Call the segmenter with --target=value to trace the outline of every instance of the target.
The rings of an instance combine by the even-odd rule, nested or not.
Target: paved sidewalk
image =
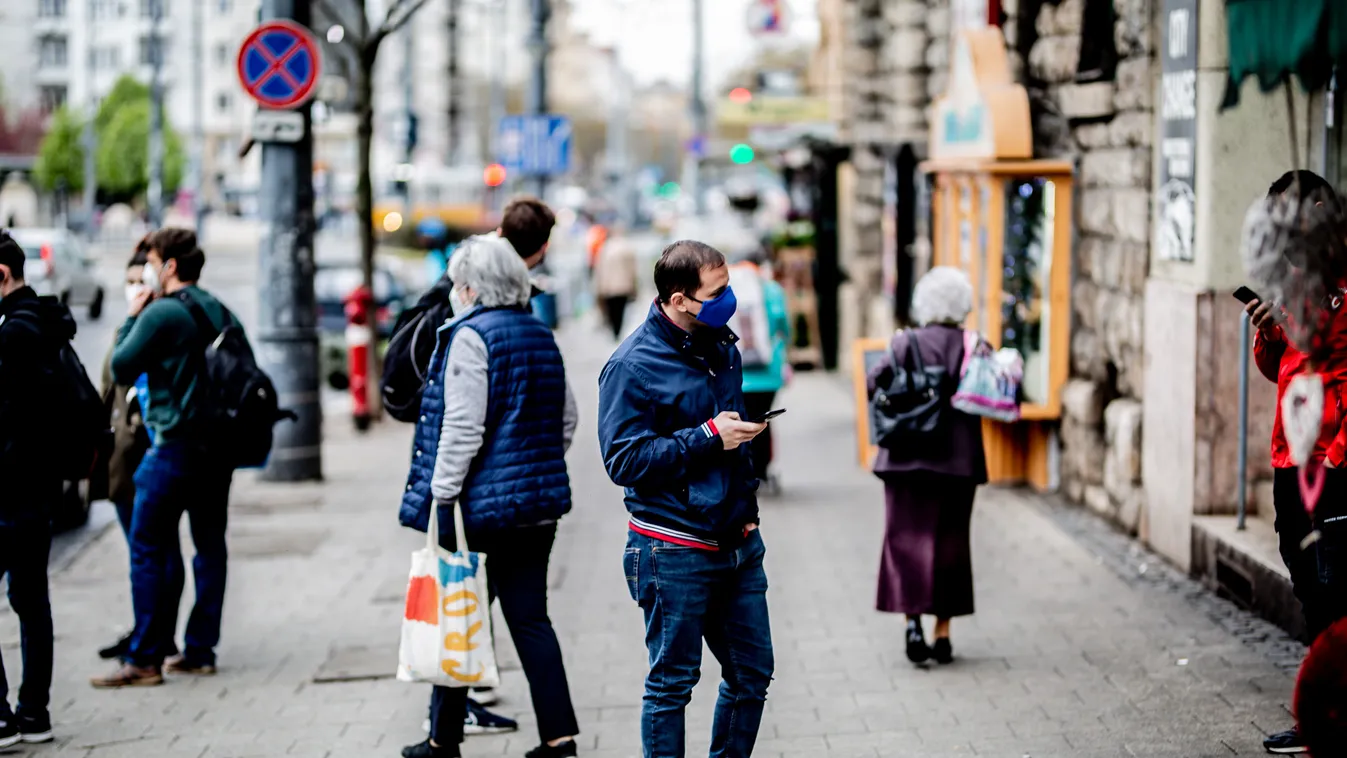
[[[1289,726],[1287,656],[1296,652],[1275,630],[1207,596],[1156,563],[1138,580],[1145,553],[1116,554],[1127,548],[1099,524],[1061,513],[1017,492],[987,488],[980,495],[973,528],[978,614],[953,625],[958,663],[920,671],[903,659],[902,619],[872,611],[882,520],[881,486],[856,467],[849,392],[838,378],[803,374],[778,404],[791,410],[776,423],[783,496],[762,503],[777,664],[757,756],[1215,756],[1260,754],[1263,734]],[[241,480],[231,505],[231,572],[219,676],[205,679],[175,678],[161,688],[102,693],[88,688],[87,676],[105,670],[93,653],[129,623],[126,552],[119,532],[109,531],[53,579],[58,655],[53,708],[59,742],[17,755],[110,757],[396,756],[402,746],[420,739],[428,689],[392,681],[408,556],[422,538],[397,526],[395,514],[409,449],[410,428],[389,423],[365,438],[348,433],[345,419],[329,418],[325,484],[284,487]],[[562,337],[583,420],[571,459],[577,508],[563,523],[554,558],[552,606],[582,727],[583,755],[622,758],[640,755],[638,715],[645,663],[641,614],[628,597],[620,565],[626,526],[619,492],[605,479],[595,441],[595,376],[612,345],[596,330],[581,326]],[[500,709],[525,723],[517,735],[469,738],[464,756],[519,755],[537,743],[526,688],[501,625],[501,654],[508,666]],[[689,755],[705,754],[718,670],[709,653],[690,717]],[[0,645],[12,674],[18,663],[16,622],[6,608],[0,611]],[[353,678],[378,678],[317,684],[314,678]]]

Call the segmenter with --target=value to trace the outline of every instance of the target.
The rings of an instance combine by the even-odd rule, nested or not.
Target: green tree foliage
[[[118,113],[127,106],[142,102],[147,103],[151,100],[151,92],[149,86],[128,75],[123,75],[115,83],[112,89],[102,101],[95,118],[95,128],[100,135],[106,130]]]
[[[53,114],[50,128],[40,144],[34,174],[35,181],[43,191],[54,191],[64,181],[65,188],[72,193],[82,191],[84,178],[83,170],[84,146],[81,139],[83,126],[81,119],[67,108],[63,106]]]
[[[100,132],[95,160],[99,187],[111,196],[130,198],[142,194],[148,185],[149,175],[148,147],[150,128],[151,103],[146,99],[128,103],[117,109]],[[172,129],[165,125],[164,134],[165,155],[163,192],[167,198],[178,188],[184,174],[185,156],[180,139]]]

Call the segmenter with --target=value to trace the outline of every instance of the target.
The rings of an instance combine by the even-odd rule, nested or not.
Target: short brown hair
[[[665,248],[655,266],[654,279],[660,302],[667,303],[675,292],[694,297],[701,286],[701,271],[708,269],[715,269],[726,265],[726,259],[720,251],[704,243],[690,240],[679,240]]]
[[[195,232],[181,228],[166,227],[151,233],[147,239],[149,250],[156,252],[163,261],[176,260],[178,279],[185,283],[192,283],[198,280],[205,263],[205,254],[197,245],[197,238]]]
[[[519,255],[524,258],[532,257],[548,242],[555,223],[555,216],[552,210],[539,199],[532,197],[520,197],[511,201],[503,211],[501,226],[502,234],[511,244]]]

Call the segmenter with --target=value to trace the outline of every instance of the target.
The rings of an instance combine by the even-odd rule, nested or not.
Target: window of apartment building
[[[217,94],[217,109],[220,113],[225,114],[232,112],[233,106],[233,95],[228,92],[221,92]]]
[[[215,51],[215,57],[217,65],[228,65],[231,61],[231,46],[227,44],[217,44]]]
[[[49,35],[42,37],[39,41],[39,65],[43,68],[57,68],[67,66],[68,46],[66,36]]]
[[[112,20],[120,18],[125,15],[126,7],[123,0],[93,0],[92,12],[95,20]]]
[[[39,92],[39,103],[41,109],[44,114],[48,114],[59,108],[65,104],[67,99],[67,87],[63,85],[45,85],[40,87]]]
[[[67,4],[66,0],[40,0],[38,7],[38,15],[42,18],[61,18],[65,17]]]
[[[166,17],[168,14],[168,3],[164,0],[140,0],[140,14],[142,18],[152,18],[157,14],[161,17]]]
[[[233,0],[218,0],[217,8],[219,15],[227,15],[232,13],[233,9]]]
[[[166,64],[168,47],[163,38],[155,37],[141,37],[139,41],[139,60],[142,65],[154,65],[157,54],[161,65]]]
[[[96,69],[105,70],[116,70],[121,68],[121,49],[119,45],[108,45],[110,46],[95,47],[90,50],[91,65]]]

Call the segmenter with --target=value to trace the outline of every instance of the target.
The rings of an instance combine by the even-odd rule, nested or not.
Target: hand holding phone
[[[1269,329],[1282,321],[1284,313],[1276,303],[1265,301],[1251,289],[1246,286],[1241,286],[1232,294],[1236,299],[1245,304],[1245,311],[1249,314],[1251,325],[1257,329]]]
[[[752,423],[765,423],[785,413],[786,409],[782,408],[770,411],[757,418],[747,419]]]

